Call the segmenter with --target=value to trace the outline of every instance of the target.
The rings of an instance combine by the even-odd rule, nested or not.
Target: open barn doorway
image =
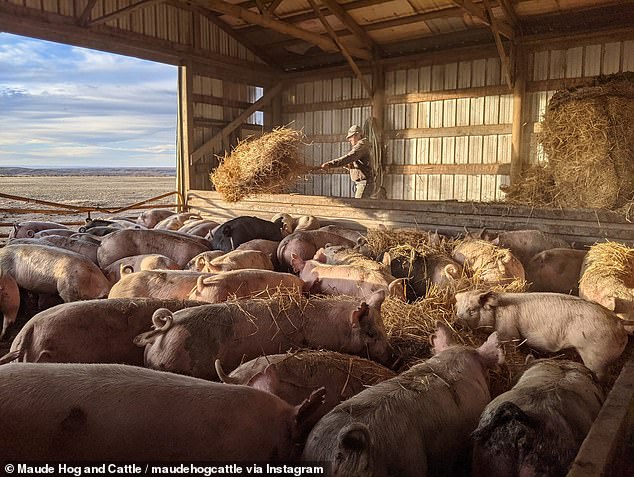
[[[2,112],[2,131],[0,135],[0,167],[54,168],[169,168],[175,171],[177,114],[177,67],[135,58],[4,33],[0,33],[0,101]]]

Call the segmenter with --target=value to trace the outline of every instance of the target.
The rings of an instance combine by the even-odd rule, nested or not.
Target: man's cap
[[[358,125],[352,125],[349,129],[347,134],[346,139],[348,139],[354,135],[357,134],[362,135],[362,130],[360,126]]]

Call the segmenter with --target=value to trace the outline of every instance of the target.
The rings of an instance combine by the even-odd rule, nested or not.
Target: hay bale
[[[416,253],[422,256],[429,256],[435,254],[450,254],[453,247],[452,241],[439,236],[437,239],[431,232],[412,229],[394,229],[383,227],[379,228],[370,228],[367,232],[367,246],[375,257],[388,250],[393,257],[400,256],[409,256]]]
[[[283,127],[279,127],[259,138],[240,141],[230,154],[226,153],[217,169],[210,174],[210,179],[217,190],[227,202],[236,202],[250,196],[267,193],[280,193],[300,175],[306,173],[309,169],[300,161],[299,146],[305,136],[302,132]]]
[[[634,196],[634,84],[629,76],[618,75],[604,80],[596,86],[557,92],[551,100],[543,119],[540,141],[548,158],[558,196],[557,204],[563,207],[584,207],[613,209],[623,205]]]

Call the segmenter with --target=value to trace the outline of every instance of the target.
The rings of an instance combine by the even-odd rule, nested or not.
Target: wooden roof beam
[[[284,0],[275,0],[271,2],[268,7],[268,11],[269,15],[273,16],[275,11],[282,2]]]
[[[470,15],[485,24],[491,26],[494,19],[493,14],[489,15],[486,9],[476,5],[470,0],[452,0],[453,3],[461,8]],[[512,27],[508,23],[498,20],[496,22],[498,31],[507,38],[513,40],[515,35]]]
[[[97,1],[98,0],[89,0],[86,6],[82,12],[79,18],[78,23],[83,26],[85,26],[88,22],[90,18],[91,13]]]
[[[155,5],[153,4],[161,3],[166,0],[142,0],[138,2],[128,6],[92,20],[87,22],[86,25],[95,25],[102,24],[125,15],[127,15],[135,11],[140,9],[149,7]]]
[[[341,42],[331,26],[327,21],[324,15],[316,4],[314,0],[308,0],[309,4],[312,6],[328,33],[339,48],[341,52],[348,62],[353,70],[355,74],[366,90],[369,96],[372,96],[372,89],[346,48]]]
[[[521,27],[519,18],[516,11],[514,6],[511,0],[497,0],[500,6],[504,12],[512,27],[517,31]]]
[[[354,35],[363,43],[371,47],[373,51],[380,51],[380,47],[358,23],[354,19],[336,0],[321,0],[353,35]],[[319,7],[314,8],[315,11],[321,19],[323,15]]]
[[[488,0],[482,0],[490,20],[490,26],[493,33],[496,46],[501,61],[502,71],[509,89],[513,90],[514,81],[510,61],[503,44],[502,41],[497,19],[493,15],[492,8]]]
[[[249,23],[256,24],[287,35],[307,41],[320,47],[325,51],[337,51],[338,49],[336,44],[333,40],[297,27],[293,25],[250,11],[233,4],[220,0],[194,0],[200,5],[206,8],[241,19]],[[371,53],[366,50],[354,47],[348,47],[350,54],[362,59],[367,60],[371,60]]]

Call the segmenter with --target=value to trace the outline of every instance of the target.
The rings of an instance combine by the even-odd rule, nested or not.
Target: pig
[[[435,356],[411,368],[400,375],[372,386],[338,405],[321,419],[309,434],[302,456],[304,461],[331,462],[332,477],[387,476],[416,477],[460,475],[454,467],[457,462],[465,458],[468,451],[470,434],[476,427],[481,413],[490,400],[487,378],[488,370],[503,362],[503,355],[494,332],[479,349],[454,344],[448,328],[440,322],[432,339]]]
[[[140,298],[144,297],[148,298],[171,299],[187,299],[192,290],[196,288],[197,280],[201,277],[209,277],[213,275],[194,271],[172,270],[144,270],[138,272],[123,274],[118,282],[113,285],[107,298]]]
[[[332,351],[298,351],[300,352],[262,356],[238,366],[229,376],[225,375],[220,364],[220,360],[216,360],[216,371],[221,380],[226,383],[248,385],[274,394],[293,405],[301,404],[306,395],[307,390],[326,388],[326,399],[319,412],[315,413],[313,425],[324,415],[340,403],[368,387],[395,376],[393,371],[375,362],[355,356],[343,354]]]
[[[343,295],[363,297],[369,296],[375,292],[381,290],[388,292],[393,297],[404,300],[404,290],[402,280],[394,278],[384,272],[370,269],[362,266],[348,265],[328,265],[316,260],[305,261],[294,254],[291,263],[294,270],[304,283],[304,290],[313,293],[320,293],[330,295]]]
[[[114,221],[103,219],[94,219],[86,218],[85,221],[85,225],[79,228],[77,232],[84,233],[88,232],[92,229],[100,227],[110,227],[118,229],[125,228],[121,224]]]
[[[211,272],[216,273],[244,269],[252,269],[273,270],[274,268],[270,258],[266,253],[254,250],[234,250],[213,259],[203,267],[202,272]]]
[[[160,254],[146,254],[122,258],[114,262],[109,266],[104,268],[103,271],[113,285],[120,280],[122,273],[132,273],[137,271],[154,270],[180,270],[180,266],[170,258]]]
[[[22,244],[18,245],[8,245],[0,250],[0,282],[5,290],[12,294],[16,288],[15,285],[37,293],[50,294],[58,293],[65,302],[106,297],[110,289],[110,284],[99,268],[87,258],[70,251],[47,246],[32,244]],[[8,312],[3,311],[4,318],[1,339],[9,327],[17,319],[12,305],[19,300],[19,296],[6,300],[11,306]]]
[[[200,253],[210,250],[210,245],[208,241],[202,238],[165,230],[125,229],[113,233],[103,239],[98,252],[98,259],[100,267],[105,268],[117,260],[125,257],[155,253],[164,255],[172,259],[182,268],[186,265],[191,258]]]
[[[17,360],[23,362],[38,362],[115,363],[144,366],[143,351],[132,342],[138,334],[151,330],[152,315],[156,309],[162,308],[176,311],[183,308],[201,305],[203,303],[186,300],[166,300],[139,298],[119,298],[104,300],[87,300],[61,304],[38,313],[27,322],[12,342],[10,353],[0,360]]]
[[[151,209],[141,213],[137,219],[136,222],[150,229],[154,228],[156,224],[172,215],[175,215],[175,212],[169,210],[163,209]]]
[[[564,240],[556,236],[536,230],[518,230],[514,231],[507,231],[499,233],[496,238],[492,240],[493,244],[502,248],[509,249],[513,255],[524,265],[536,254],[543,251],[555,248],[570,248],[570,244]]]
[[[340,226],[336,225],[329,225],[318,228],[318,230],[339,235],[351,241],[357,245],[363,244],[367,242],[366,236],[361,231],[355,230]]]
[[[415,250],[408,255],[397,255],[393,257],[394,253],[389,251],[383,254],[382,263],[388,266],[394,277],[407,279],[406,290],[406,297],[409,303],[426,296],[428,285],[433,284],[442,290],[454,287],[458,284],[463,276],[463,268],[454,260],[445,254],[431,254],[426,256]]]
[[[174,372],[212,380],[218,378],[213,363],[218,358],[227,371],[232,371],[241,363],[265,354],[281,353],[296,348],[320,348],[363,356],[385,364],[392,358],[380,312],[384,294],[377,293],[365,301],[350,298],[331,300],[320,298],[305,299],[299,295],[284,298],[248,299],[185,309],[173,313],[167,310],[157,310],[152,318],[156,330],[140,334],[135,340],[136,344],[145,348],[145,365],[150,368]]]
[[[316,230],[320,228],[319,220],[315,217],[311,215],[305,215],[301,216],[295,220],[296,224],[293,231]]]
[[[452,258],[461,265],[477,279],[484,284],[491,286],[508,284],[515,280],[525,280],[525,272],[522,263],[507,249],[500,248],[495,245],[483,240],[476,240],[471,239],[462,241],[453,249]]]
[[[180,229],[188,219],[194,218],[198,220],[202,220],[202,218],[199,214],[187,213],[180,213],[178,214],[174,214],[162,220],[156,224],[153,228],[161,230],[170,230],[175,231]]]
[[[3,429],[0,435],[0,464],[23,462],[180,462],[184,461],[209,462],[288,462],[296,457],[297,445],[309,431],[303,424],[319,406],[323,398],[323,390],[314,391],[301,405],[294,407],[272,394],[249,387],[215,383],[138,367],[115,364],[41,364],[25,363],[18,365],[0,366],[0,410],[3,416]]]
[[[282,240],[282,233],[279,225],[272,222],[255,217],[245,216],[241,216],[228,221],[221,225],[213,234],[212,245],[213,249],[227,252],[233,250],[241,244],[254,239],[262,239],[278,241]]]
[[[185,224],[177,231],[179,232],[197,236],[201,237],[205,237],[211,230],[219,226],[219,224],[213,221],[205,219],[200,219]]]
[[[482,414],[478,427],[472,434],[474,443],[472,477],[521,476],[539,476],[564,477],[566,474],[594,420],[600,411],[604,398],[602,391],[589,370],[579,363],[566,360],[539,360],[526,370],[512,389],[498,396],[489,403]]]
[[[72,236],[60,236],[55,235],[51,236],[45,236],[40,239],[40,244],[52,246],[75,252],[87,258],[93,263],[98,264],[97,257],[97,251],[99,247],[99,243],[91,242]]]
[[[456,294],[456,313],[458,321],[472,329],[483,328],[496,330],[502,340],[523,339],[531,348],[546,352],[554,352],[573,347],[578,353],[586,366],[597,374],[600,379],[605,378],[608,365],[618,359],[627,344],[628,338],[622,322],[615,314],[599,305],[573,296],[553,293],[500,293],[472,290]]]
[[[284,238],[280,243],[277,250],[277,256],[281,269],[289,271],[292,270],[291,260],[294,253],[303,260],[309,260],[313,258],[318,249],[322,248],[329,244],[332,245],[343,245],[351,248],[355,244],[351,241],[334,233],[325,232],[318,230],[312,231],[304,231],[296,232]]]
[[[238,246],[235,250],[257,250],[266,253],[269,258],[270,258],[275,270],[280,271],[279,263],[277,259],[277,249],[279,245],[279,241],[275,241],[260,239],[255,239],[244,243]]]
[[[58,228],[54,229],[47,229],[41,230],[33,234],[33,238],[40,238],[48,236],[70,236],[76,233],[76,232],[70,229],[66,228]]]
[[[267,294],[275,291],[278,287],[299,292],[303,289],[304,285],[303,281],[295,275],[268,270],[250,269],[243,269],[220,273],[215,275],[201,276],[197,281],[195,287],[189,295],[189,299],[203,301],[211,303],[219,303],[227,300],[230,296],[243,297],[255,296],[262,293]]]
[[[186,270],[192,270],[200,272],[204,271],[211,261],[218,257],[224,256],[225,252],[217,250],[209,251],[203,252],[197,255],[190,260],[185,267]]]
[[[14,238],[31,238],[39,231],[47,229],[68,229],[65,225],[53,222],[37,221],[27,221],[15,224],[14,224],[13,228],[9,233],[8,237],[9,241]]]
[[[291,215],[284,213],[278,213],[271,218],[271,221],[281,228],[282,238],[290,234],[294,231],[296,225],[296,221]]]
[[[579,295],[579,287],[578,283],[584,258],[587,252],[583,250],[577,250],[569,248],[556,248],[536,253],[527,263],[525,269],[526,275],[526,279],[529,283],[530,291],[539,292],[551,292]]]

